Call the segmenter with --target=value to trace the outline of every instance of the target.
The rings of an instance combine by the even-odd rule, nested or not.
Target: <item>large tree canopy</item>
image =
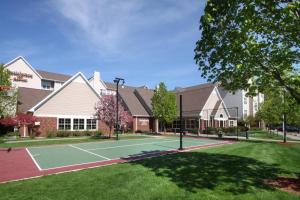
[[[204,14],[200,20],[201,39],[196,43],[195,54],[195,60],[202,72],[202,77],[206,78],[210,81],[219,82],[228,90],[233,91],[240,89],[248,90],[250,95],[258,91],[264,91],[265,88],[276,87],[280,87],[285,88],[296,101],[300,103],[300,74],[299,70],[300,52],[300,2],[296,0],[208,0]]]

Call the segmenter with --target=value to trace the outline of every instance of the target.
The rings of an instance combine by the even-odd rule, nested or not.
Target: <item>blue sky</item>
[[[83,0],[64,0],[34,1],[13,0],[0,2],[0,62],[5,63],[20,55],[24,56],[35,68],[72,75],[79,71],[84,73],[88,78],[96,70],[101,72],[101,78],[106,81],[111,81],[116,77],[123,77],[128,85],[139,86],[146,85],[152,88],[161,81],[165,82],[170,90],[177,86],[184,87],[206,82],[202,79],[193,59],[195,43],[200,36],[199,28],[199,20],[204,11],[205,0]]]

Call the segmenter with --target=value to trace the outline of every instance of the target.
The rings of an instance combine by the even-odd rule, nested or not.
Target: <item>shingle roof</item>
[[[107,87],[107,89],[112,90],[116,90],[116,84],[114,83],[108,82],[104,82]]]
[[[198,116],[201,111],[203,108],[206,102],[213,90],[215,86],[216,85],[212,84],[208,83],[209,84],[204,84],[190,87],[184,88],[178,91],[176,91],[177,103],[179,109],[180,94],[181,95],[182,95],[183,116]]]
[[[38,103],[52,92],[53,91],[47,90],[36,89],[20,87],[18,89],[18,98],[17,96],[18,102],[18,112],[26,112]]]
[[[222,101],[220,100],[218,100],[213,109],[211,115],[215,116],[215,115],[217,112],[219,108]]]
[[[44,71],[42,70],[36,70],[42,77],[44,79],[50,80],[54,80],[64,82],[71,78],[71,76],[63,74],[56,73]]]
[[[154,91],[150,89],[142,88],[137,88],[134,93],[135,93],[135,94],[146,110],[151,116],[153,114],[152,109],[152,100],[151,100],[154,94]]]
[[[130,87],[126,86],[123,88],[119,87],[119,94],[122,99],[126,105],[130,112],[133,116],[145,116],[149,117],[150,116],[149,114],[143,106],[135,94],[135,89],[134,87]]]

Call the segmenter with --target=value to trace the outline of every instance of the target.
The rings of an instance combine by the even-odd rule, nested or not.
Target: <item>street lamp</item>
[[[114,81],[115,84],[116,82],[117,89],[116,96],[117,100],[116,104],[117,102],[116,117],[116,130],[117,134],[116,137],[117,135],[116,140],[120,139],[119,138],[118,136],[119,128],[119,84],[121,84],[121,86],[124,85],[125,81],[123,78],[115,78]]]

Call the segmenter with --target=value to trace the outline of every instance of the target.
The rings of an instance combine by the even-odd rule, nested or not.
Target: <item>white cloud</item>
[[[83,0],[53,0],[50,4],[53,9],[60,14],[58,15],[72,24],[72,28],[67,30],[69,37],[75,41],[85,45],[92,49],[96,49],[100,55],[119,55],[140,49],[135,46],[142,46],[142,43],[154,43],[152,33],[156,33],[169,24],[176,23],[181,20],[200,9],[200,1],[192,0],[166,1],[144,0]]]

